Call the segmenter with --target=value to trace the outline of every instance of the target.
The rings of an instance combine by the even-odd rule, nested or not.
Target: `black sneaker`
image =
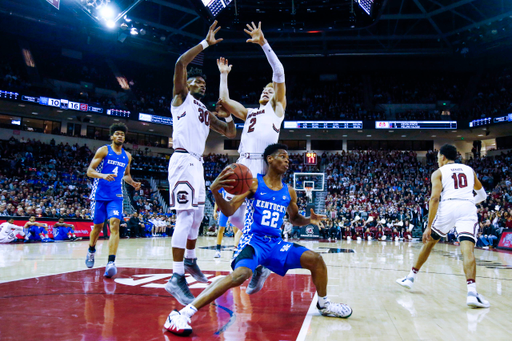
[[[174,297],[175,297],[177,301],[181,304],[185,306],[191,303],[195,298],[191,293],[188,287],[188,285],[184,275],[176,274],[178,273],[173,273],[171,279],[167,282],[165,286],[165,290]]]
[[[208,280],[204,274],[202,273],[197,264],[197,258],[191,259],[184,258],[184,263],[185,273],[189,273],[191,275],[198,281],[204,283],[208,283]]]

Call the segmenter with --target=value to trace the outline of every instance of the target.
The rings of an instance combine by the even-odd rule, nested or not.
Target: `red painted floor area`
[[[183,307],[162,288],[171,275],[171,271],[167,269],[143,269],[121,268],[114,279],[105,279],[103,275],[104,269],[94,269],[0,284],[0,340],[7,340],[149,340],[168,340],[172,339],[193,340],[296,340],[315,291],[309,275],[288,275],[284,277],[271,274],[260,293],[250,296],[245,293],[248,281],[241,287],[227,292],[213,304],[200,310],[192,319],[193,335],[187,338],[177,337],[165,331],[162,326],[170,311]],[[196,282],[190,277],[189,285],[193,294],[197,296],[206,285]],[[228,274],[224,272],[204,271],[209,278]]]

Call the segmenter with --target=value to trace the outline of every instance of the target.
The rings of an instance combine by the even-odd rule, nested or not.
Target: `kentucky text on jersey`
[[[94,179],[90,199],[93,200],[108,201],[117,200],[123,197],[122,188],[122,180],[128,164],[128,157],[123,147],[120,154],[118,154],[112,149],[111,145],[107,145],[108,153],[95,170],[103,174],[115,174],[116,176],[113,181],[110,182],[104,179],[100,179],[98,178]]]
[[[126,167],[126,163],[123,163],[118,161],[112,160],[108,160],[107,163],[113,165],[119,166],[122,167]]]
[[[287,206],[279,205],[271,202],[259,200],[256,200],[256,204],[255,206],[259,208],[268,209],[282,213],[285,213],[287,208]]]

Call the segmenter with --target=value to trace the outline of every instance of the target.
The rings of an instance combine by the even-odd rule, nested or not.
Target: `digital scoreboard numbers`
[[[314,152],[307,152],[304,157],[305,157],[304,163],[307,165],[316,165],[317,163],[317,154]]]
[[[17,100],[19,96],[19,93],[15,92],[9,91],[0,90],[0,98],[2,99],[6,99]]]
[[[139,113],[139,120],[142,121],[147,122],[164,125],[172,126],[172,117],[167,117],[149,114],[143,113]]]
[[[375,129],[457,129],[457,121],[375,121]]]
[[[284,121],[284,129],[363,129],[363,121]]]

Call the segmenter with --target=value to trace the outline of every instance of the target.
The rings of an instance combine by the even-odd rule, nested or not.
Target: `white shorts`
[[[201,205],[205,205],[205,191],[204,170],[202,162],[195,157],[187,153],[183,153],[175,152],[171,157],[168,170],[168,175],[170,198],[170,209],[183,210],[194,209]]]
[[[237,159],[237,163],[247,166],[251,172],[253,176],[253,178],[257,178],[257,174],[266,174],[267,168],[267,166],[263,158],[257,158],[253,159],[240,156],[238,160]]]
[[[448,232],[455,227],[459,237],[468,237],[476,242],[477,238],[476,237],[479,229],[476,205],[472,201],[464,200],[447,200],[440,202],[437,214],[432,224],[432,230],[442,237],[446,237]]]

